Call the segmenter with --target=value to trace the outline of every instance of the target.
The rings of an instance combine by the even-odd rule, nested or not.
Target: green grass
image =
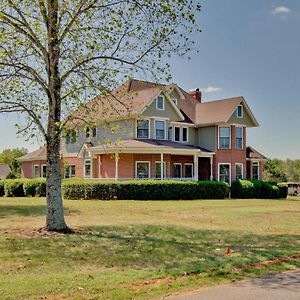
[[[284,270],[300,267],[300,260],[287,261],[277,264],[252,267],[254,263],[300,254],[300,198],[290,198],[286,200],[224,200],[192,201],[65,201],[67,223],[72,227],[89,230],[90,234],[84,234],[39,236],[31,233],[44,225],[45,199],[29,198],[0,198],[0,283],[1,299],[79,299],[154,299],[174,293]],[[225,252],[228,247],[233,251],[228,257]]]

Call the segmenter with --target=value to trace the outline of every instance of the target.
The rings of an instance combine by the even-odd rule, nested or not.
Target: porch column
[[[161,163],[160,161],[161,165],[161,180],[165,179],[164,178],[164,174],[163,163],[163,153],[161,153]]]
[[[115,180],[117,181],[119,178],[119,171],[118,166],[119,168],[118,164],[119,158],[119,154],[117,153],[115,153]]]
[[[194,155],[194,181],[198,181],[198,164],[199,164],[198,160],[198,156],[196,155]]]
[[[213,181],[213,157],[210,157],[210,181]]]

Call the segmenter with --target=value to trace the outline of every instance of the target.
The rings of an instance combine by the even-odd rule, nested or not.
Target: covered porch
[[[111,144],[88,148],[87,153],[90,165],[90,176],[85,176],[85,178],[94,179],[122,180],[137,179],[152,179],[163,180],[167,179],[180,180],[192,180],[197,181],[201,179],[213,180],[213,157],[214,153],[195,147],[174,142],[169,141],[147,140],[129,140]],[[208,178],[203,178],[202,174],[208,174]],[[207,160],[205,164],[202,164],[203,160]]]

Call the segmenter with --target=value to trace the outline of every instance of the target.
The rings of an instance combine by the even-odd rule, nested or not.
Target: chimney
[[[202,94],[199,88],[195,89],[197,90],[193,90],[189,92],[190,97],[191,96],[201,103]]]

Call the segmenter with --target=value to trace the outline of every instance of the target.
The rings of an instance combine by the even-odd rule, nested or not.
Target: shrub
[[[10,179],[5,181],[4,189],[6,198],[7,197],[23,197],[25,196],[23,188],[23,185],[26,181],[26,179]]]
[[[288,194],[288,185],[285,183],[277,183],[277,187],[279,188],[279,197],[282,198],[287,198]]]
[[[25,196],[32,197],[36,196],[39,197],[44,197],[46,194],[46,180],[43,178],[40,178],[36,179],[31,179],[26,181],[23,186]]]
[[[5,193],[4,188],[5,184],[5,180],[0,180],[0,197],[4,196]]]
[[[234,198],[238,198],[245,199],[254,198],[255,196],[255,188],[254,183],[248,180],[245,180],[242,179],[232,182],[231,189],[231,197]]]
[[[227,184],[220,182],[209,182],[205,181],[201,182],[160,181],[152,180],[143,181],[141,180],[136,181],[116,182],[83,181],[75,180],[63,182],[63,194],[65,199],[92,199],[109,200],[113,199],[126,200],[164,200],[211,199],[224,199],[227,192]]]

